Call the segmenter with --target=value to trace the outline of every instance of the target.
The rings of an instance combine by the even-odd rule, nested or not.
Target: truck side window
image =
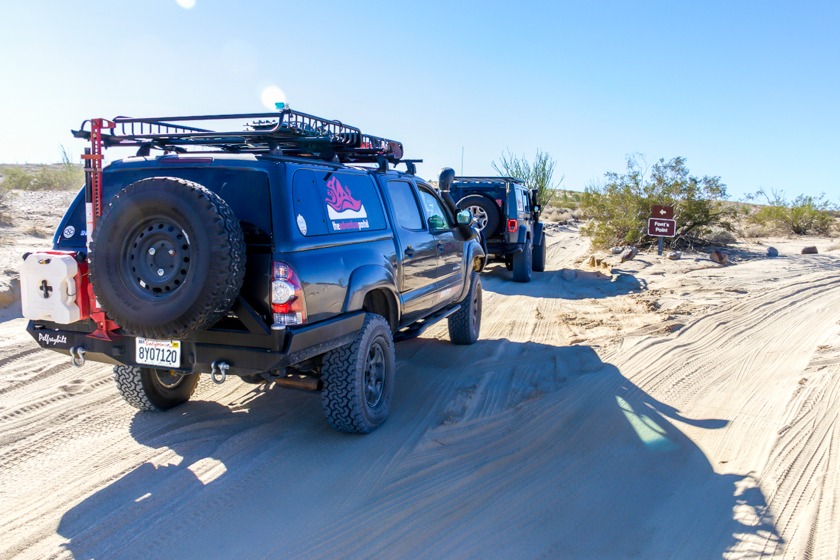
[[[520,189],[516,189],[516,193],[517,207],[518,212],[524,212],[526,209],[524,199],[524,192]]]
[[[403,181],[392,181],[388,183],[389,192],[393,203],[393,208],[396,220],[400,226],[408,230],[419,231],[423,230],[423,222],[418,205],[410,184]]]
[[[434,195],[427,191],[420,189],[419,191],[426,215],[427,219],[437,216],[441,219],[443,223],[450,227],[451,225],[446,213],[443,209],[440,202]]]

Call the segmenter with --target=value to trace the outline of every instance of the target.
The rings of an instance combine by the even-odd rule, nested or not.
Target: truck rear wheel
[[[386,319],[378,315],[368,314],[354,342],[349,345],[328,352],[324,357],[322,369],[323,388],[321,393],[322,407],[329,424],[339,432],[368,434],[383,423],[389,415],[395,376],[395,353],[392,331]]]
[[[451,343],[458,345],[469,345],[474,343],[479,339],[482,307],[482,289],[480,277],[474,271],[471,276],[471,283],[469,292],[458,311],[448,317],[448,327]]]
[[[197,183],[176,178],[158,177],[134,182],[114,197],[93,232],[90,275],[94,290],[104,310],[127,333],[158,339],[180,339],[192,332],[210,326],[225,314],[239,293],[245,273],[245,246],[242,231],[232,210],[219,196]]]
[[[476,222],[477,229],[485,236],[493,236],[497,231],[500,224],[500,214],[498,206],[492,201],[486,197],[481,195],[470,195],[463,198],[458,202],[457,207],[461,210],[469,210]]]
[[[167,410],[188,401],[194,392],[199,380],[199,374],[189,374],[183,375],[173,371],[124,365],[114,366],[113,372],[117,387],[123,398],[131,405],[141,410],[152,411],[158,411]]]
[[[542,234],[539,244],[534,245],[532,259],[533,257],[532,270],[538,272],[543,272],[545,269],[546,247],[546,241],[545,234]]]
[[[531,278],[533,250],[530,238],[526,243],[521,252],[514,254],[513,259],[513,280],[517,282],[530,282]]]

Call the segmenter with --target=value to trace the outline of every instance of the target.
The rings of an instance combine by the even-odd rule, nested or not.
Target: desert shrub
[[[764,198],[767,203],[748,217],[750,222],[769,228],[782,233],[789,233],[798,235],[817,234],[829,234],[835,222],[833,211],[836,207],[822,195],[816,198],[811,196],[801,195],[789,203],[782,192],[773,190],[769,194],[762,190],[758,191],[749,198]]]
[[[2,184],[5,189],[10,189],[31,190],[34,182],[34,174],[19,166],[4,166],[0,171],[0,175],[2,175]]]
[[[0,223],[11,223],[11,216],[9,215],[9,211],[7,203],[8,201],[8,193],[9,189],[4,180],[0,179]]]
[[[59,164],[60,165],[46,165],[30,170],[20,167],[9,167],[4,170],[4,182],[10,189],[31,190],[71,190],[78,189],[84,182],[84,171],[80,166]]]
[[[677,227],[674,245],[681,240],[693,242],[711,233],[712,229],[729,231],[733,229],[732,221],[738,211],[735,207],[723,203],[727,197],[726,187],[717,176],[704,176],[700,178],[690,175],[684,158],[676,157],[668,161],[661,159],[648,169],[642,156],[630,156],[627,160],[627,168],[624,174],[606,172],[604,184],[587,186],[581,198],[581,210],[590,222],[580,230],[591,238],[595,247],[607,247],[617,245],[641,245],[651,243],[656,239],[646,235],[648,219],[653,205],[673,205]]]
[[[561,189],[555,189],[551,199],[553,204],[562,208],[571,210],[575,210],[580,207],[580,203],[583,193]]]
[[[743,229],[743,233],[744,237],[753,239],[763,237],[767,237],[771,232],[764,226],[753,224],[755,225],[750,225]]]
[[[2,177],[2,184],[8,189],[31,190],[77,190],[84,182],[84,170],[80,165],[73,163],[67,151],[61,146],[62,163],[58,164],[32,166],[14,165],[8,165],[0,167],[0,177]]]
[[[501,175],[522,179],[528,189],[537,189],[537,202],[544,207],[550,205],[557,190],[557,186],[564,180],[562,176],[556,185],[553,181],[553,177],[556,162],[549,154],[538,149],[533,162],[529,162],[525,156],[516,156],[509,151],[501,156],[499,162],[492,162],[492,167]]]
[[[572,220],[572,211],[567,208],[562,208],[554,206],[549,206],[543,210],[540,217],[542,221],[559,222],[566,222]]]
[[[737,238],[731,231],[725,230],[713,230],[704,238],[709,242],[718,245],[729,245],[737,242]]]
[[[52,233],[48,230],[36,225],[34,225],[24,231],[25,234],[33,237],[40,238],[48,238]]]

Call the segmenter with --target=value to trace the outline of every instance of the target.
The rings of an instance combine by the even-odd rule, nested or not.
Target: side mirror
[[[428,224],[431,231],[438,231],[447,229],[446,223],[443,218],[437,215],[434,215],[428,218]]]
[[[463,210],[457,213],[456,220],[459,225],[469,225],[472,223],[473,219],[472,213],[468,210]]]

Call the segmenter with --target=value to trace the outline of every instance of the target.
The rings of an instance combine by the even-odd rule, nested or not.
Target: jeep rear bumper
[[[309,325],[272,331],[266,335],[256,335],[247,333],[209,330],[196,333],[193,337],[182,340],[181,366],[173,369],[186,373],[210,373],[212,362],[223,361],[231,366],[227,372],[231,375],[250,375],[279,370],[319,355],[352,342],[364,322],[365,313],[360,311]],[[84,321],[68,325],[60,325],[43,321],[30,321],[26,329],[41,347],[70,355],[70,348],[84,348],[85,359],[114,365],[121,364],[144,367],[155,367],[136,363],[135,358],[135,336],[121,336],[112,341],[89,337],[95,329],[93,322]]]

